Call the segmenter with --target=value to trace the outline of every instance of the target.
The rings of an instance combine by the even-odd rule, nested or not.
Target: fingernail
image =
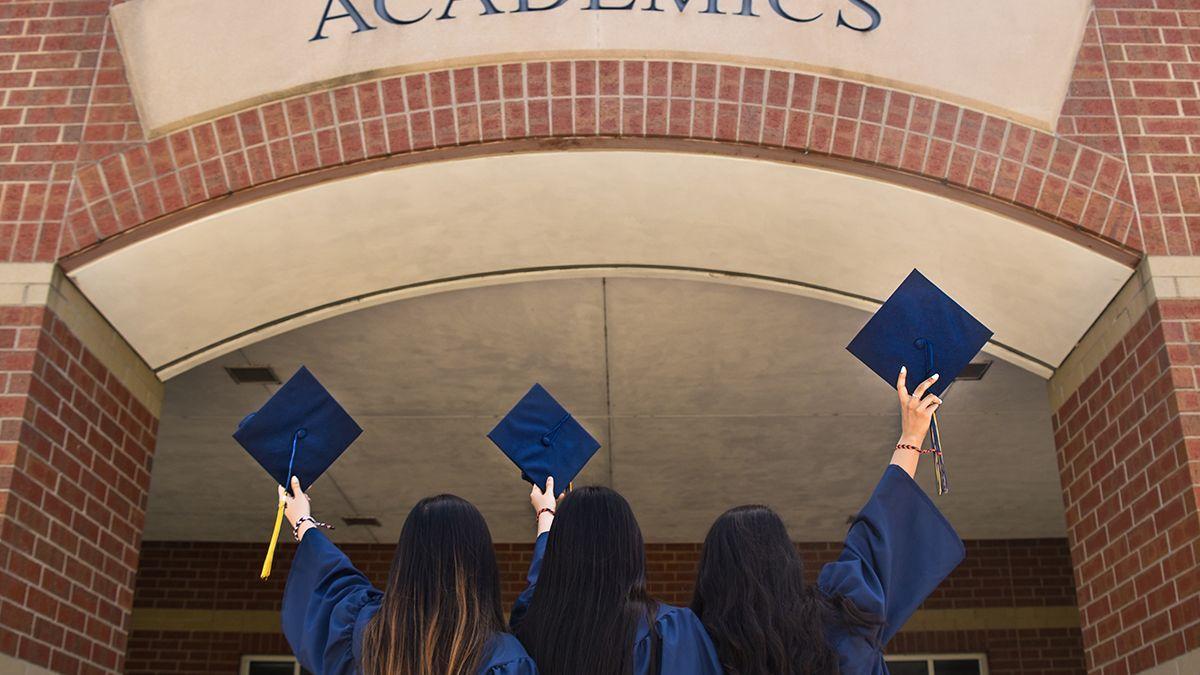
[[[939,378],[939,374],[934,374],[931,379],[936,380]]]
[[[906,371],[906,367],[904,366],[902,366],[900,370],[901,373],[905,373]]]

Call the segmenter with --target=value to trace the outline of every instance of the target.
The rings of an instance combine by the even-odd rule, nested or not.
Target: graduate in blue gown
[[[313,526],[307,497],[300,491],[299,482],[293,482],[293,497],[281,495],[286,501],[286,514],[300,540],[287,581],[282,610],[282,626],[287,639],[302,666],[315,675],[359,673],[397,675],[536,675],[537,669],[518,640],[504,631],[498,568],[489,531],[481,513],[467,501],[447,494],[421,500],[410,512],[399,539],[385,592],[378,590],[324,534]]]
[[[909,396],[903,371],[897,384],[901,407],[903,433],[884,475],[847,534],[840,558],[822,568],[815,587],[804,584],[802,563],[779,516],[765,506],[742,506],[726,512],[712,525],[702,551],[692,606],[713,638],[726,672],[739,675],[796,675],[814,673],[887,674],[882,649],[930,593],[964,559],[964,548],[960,538],[913,478],[934,411],[941,405],[941,399],[925,392],[937,377],[929,378]]]
[[[602,487],[585,487],[568,492],[555,509],[553,478],[548,479],[544,493],[535,483],[530,496],[538,519],[538,535],[528,577],[528,585],[515,604],[511,618],[512,627],[544,675],[720,675],[722,671],[711,640],[692,610],[656,602],[646,592],[644,543],[639,526],[626,500],[613,490]]]

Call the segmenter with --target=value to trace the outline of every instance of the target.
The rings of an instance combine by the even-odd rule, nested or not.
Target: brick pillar
[[[116,673],[122,671],[150,476],[162,384],[51,264],[0,264],[0,469],[0,672]]]
[[[1055,406],[1054,427],[1088,668],[1092,673],[1200,673],[1200,378],[1200,258],[1149,258],[1051,380],[1051,402]]]

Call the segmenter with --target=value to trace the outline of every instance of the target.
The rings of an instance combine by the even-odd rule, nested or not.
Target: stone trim
[[[1194,675],[1200,672],[1200,648],[1181,655],[1171,660],[1146,670],[1140,671],[1140,675]]]
[[[40,666],[5,654],[0,652],[0,675],[54,675],[54,671],[49,670]]]
[[[1050,606],[1046,607],[1002,607],[955,609],[919,609],[905,624],[903,630],[911,632],[1011,629],[1077,628],[1081,625],[1078,608],[1074,606]]]
[[[135,608],[132,614],[131,623],[131,631],[183,631],[206,632],[247,633],[277,633],[281,631],[281,615],[279,611],[271,610],[218,610]]]
[[[965,609],[930,609],[918,610],[905,625],[904,632],[929,632],[975,630],[1007,630],[1057,628],[1078,628],[1080,624],[1079,610],[1073,606],[1052,606],[1048,607],[1000,607]],[[245,633],[276,633],[280,631],[280,612],[275,610],[224,610],[145,608],[135,608],[132,615],[132,631],[179,631]]]

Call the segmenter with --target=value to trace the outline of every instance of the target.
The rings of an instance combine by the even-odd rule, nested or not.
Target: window
[[[242,656],[240,675],[313,675],[308,671],[301,668],[296,659],[292,656],[256,655]]]
[[[891,655],[884,657],[891,675],[988,675],[986,656],[982,654],[924,654],[922,655]]]

